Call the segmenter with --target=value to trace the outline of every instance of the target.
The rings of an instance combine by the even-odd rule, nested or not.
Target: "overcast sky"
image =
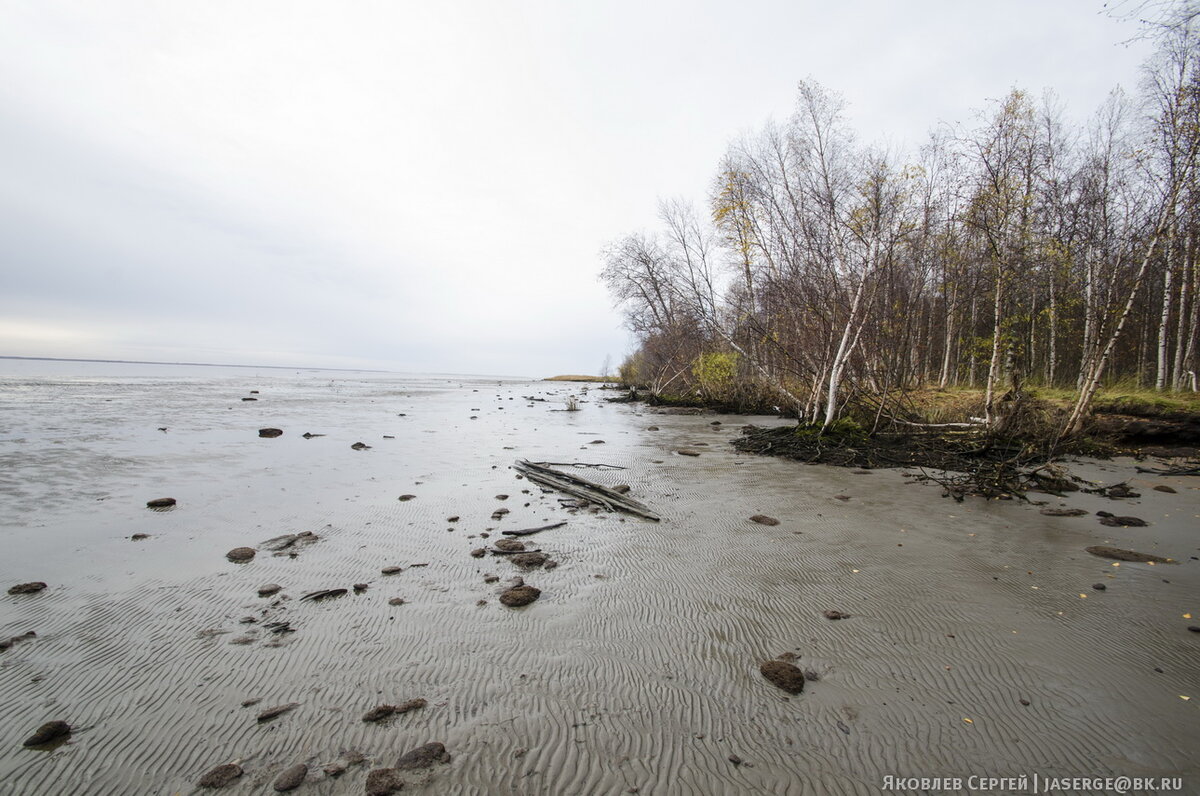
[[[964,121],[1015,85],[1037,93],[1051,86],[1080,118],[1088,116],[1116,84],[1134,91],[1147,44],[1123,45],[1138,29],[1103,15],[1101,3],[1076,0],[790,0],[732,2],[625,0],[332,1],[0,0],[0,355],[192,361],[542,376],[565,372],[598,372],[607,354],[617,363],[634,345],[598,279],[602,246],[625,233],[654,227],[658,199],[680,195],[703,205],[718,160],[733,137],[791,113],[797,81],[810,78],[844,95],[860,138],[916,146],[937,122]]]

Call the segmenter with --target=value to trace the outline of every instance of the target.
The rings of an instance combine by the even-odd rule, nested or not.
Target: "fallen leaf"
[[[964,723],[973,724],[973,720],[969,718],[963,718]]]
[[[1088,595],[1084,593],[1080,593],[1079,596],[1082,599],[1086,599]]]
[[[1189,696],[1183,695],[1179,695],[1181,699],[1185,701],[1189,701],[1191,697]]]
[[[1192,614],[1190,613],[1185,613],[1181,616],[1186,619],[1190,619],[1192,618]]]

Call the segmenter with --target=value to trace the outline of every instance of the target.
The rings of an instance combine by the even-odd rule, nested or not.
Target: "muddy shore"
[[[235,762],[243,772],[221,792],[259,793],[306,765],[297,793],[364,793],[372,770],[391,769],[406,793],[878,793],[885,776],[1183,776],[1187,788],[1200,788],[1200,634],[1187,629],[1200,623],[1200,478],[1137,475],[1130,459],[1076,462],[1071,470],[1100,485],[1129,481],[1136,499],[1077,493],[1033,506],[1014,501],[948,500],[897,470],[843,470],[739,453],[729,444],[743,425],[785,421],[605,404],[597,390],[571,384],[240,373],[221,377],[0,381],[1,587],[45,581],[43,591],[0,596],[0,640],[34,632],[0,652],[0,793],[192,793],[213,768]],[[609,465],[570,470],[628,494],[657,511],[662,522],[572,507],[514,472],[515,460]],[[558,565],[521,567],[495,545],[504,532],[564,522],[520,541]],[[779,658],[814,676],[792,694],[763,677],[762,664]],[[54,719],[69,723],[72,733],[47,749],[22,746],[35,729]],[[1173,559],[1173,564],[1114,561],[1085,551],[1105,545]],[[500,601],[518,577],[539,592],[533,602],[514,608]],[[427,767],[403,768],[403,757],[434,742],[445,745]],[[1144,519],[1145,527],[1102,526],[1097,511]],[[1083,516],[1044,516],[1043,508],[1080,508]],[[153,509],[146,502],[169,496],[176,505]],[[240,547],[255,553],[240,562],[226,556]]]

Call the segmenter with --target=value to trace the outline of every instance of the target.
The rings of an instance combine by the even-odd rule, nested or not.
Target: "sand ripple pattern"
[[[14,555],[0,564],[6,582],[39,577],[53,583],[45,593],[0,601],[0,635],[39,634],[0,655],[0,794],[192,793],[202,772],[237,758],[248,773],[228,793],[262,793],[282,768],[306,761],[312,772],[301,793],[360,793],[368,765],[325,779],[319,768],[354,748],[378,766],[431,739],[445,743],[454,760],[411,779],[408,791],[435,793],[875,794],[886,774],[1180,775],[1197,780],[1195,706],[1178,699],[1200,681],[1195,642],[1174,620],[1200,590],[1195,566],[1165,523],[1157,541],[1185,562],[1176,568],[1112,567],[1080,551],[1113,538],[1015,505],[956,504],[889,471],[865,475],[738,455],[726,444],[744,418],[644,413],[637,407],[603,405],[576,386],[370,378],[334,383],[279,378],[256,386],[244,378],[160,386],[178,432],[143,431],[156,418],[110,410],[98,437],[76,447],[77,465],[34,435],[0,450],[19,464],[21,444],[30,450],[33,479],[16,478],[14,520],[0,531]],[[665,518],[658,523],[570,509],[507,467],[515,459],[602,462],[627,469],[580,471],[608,485],[624,484]],[[561,563],[554,571],[520,572],[505,556],[470,557],[503,530],[563,520],[569,525],[525,539]],[[790,698],[759,676],[758,662],[787,651],[821,678]],[[321,539],[290,556],[264,550],[246,565],[228,563],[225,550],[308,529]],[[21,742],[38,724],[59,717],[76,726],[70,743],[50,752],[21,749]],[[79,476],[104,500],[46,505],[44,487],[28,482],[55,470],[54,489]],[[113,383],[77,391],[80,417],[104,396],[137,408],[143,385]],[[516,575],[544,590],[540,600],[518,611],[501,606],[497,594]],[[428,706],[377,725],[360,721],[370,707],[418,697]],[[175,511],[157,514],[142,508],[148,490],[187,497]],[[367,590],[317,602],[300,600],[308,592],[360,583]],[[269,442],[246,435],[269,420],[288,432]],[[268,722],[255,721],[260,709],[293,701],[298,707]],[[225,399],[262,387],[261,400],[244,407]],[[555,412],[573,392],[585,401],[579,413]],[[101,455],[115,457],[107,476],[87,470]],[[271,581],[285,587],[277,596],[258,598],[256,588]],[[749,522],[754,513],[779,517],[777,527]],[[125,537],[142,528],[153,535],[141,543]],[[272,622],[287,622],[294,632],[271,633]],[[851,615],[830,622],[827,608]],[[303,429],[328,435],[303,441]]]

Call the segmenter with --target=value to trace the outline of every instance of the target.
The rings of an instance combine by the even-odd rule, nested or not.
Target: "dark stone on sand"
[[[325,765],[322,769],[323,772],[327,777],[334,778],[341,776],[347,770],[346,766],[339,762]]]
[[[28,582],[12,586],[6,591],[10,595],[20,595],[37,593],[47,588],[46,582]]]
[[[275,438],[280,436],[284,433],[281,429],[275,428],[263,428],[258,430],[259,437],[266,438]]]
[[[372,447],[360,441],[352,444],[351,447],[354,450],[364,450]]]
[[[135,533],[129,537],[131,541],[139,541],[144,540],[150,538],[150,535],[145,533]]]
[[[243,775],[243,769],[237,763],[230,763],[215,767],[206,773],[197,783],[198,787],[204,788],[217,789],[223,788],[232,783]]]
[[[392,606],[397,606],[404,605],[406,601],[402,598],[398,597],[393,597],[388,600],[388,604]]]
[[[495,549],[507,552],[522,552],[526,550],[525,544],[519,541],[512,539],[499,539],[494,545]]]
[[[697,457],[702,454],[698,451],[687,449],[679,449],[675,451],[678,455]]]
[[[544,569],[549,570],[555,569],[559,566],[559,562],[552,559],[545,562]]]
[[[730,754],[727,758],[729,762],[736,766],[742,765],[743,761],[738,755],[734,754]]]
[[[650,431],[658,431],[660,427],[656,426],[650,426],[645,430]]]
[[[1046,516],[1069,517],[1085,516],[1088,512],[1084,509],[1076,508],[1042,508],[1039,513]]]
[[[458,522],[461,518],[457,515],[447,517],[446,521],[452,523]]]
[[[397,761],[396,768],[402,770],[414,770],[430,768],[436,763],[448,763],[451,759],[443,744],[439,742],[431,742],[403,754]]]
[[[491,514],[491,519],[496,520],[500,520],[506,515],[510,513],[510,510],[506,508],[498,508]]]
[[[275,780],[273,784],[274,790],[278,792],[284,792],[293,790],[302,784],[308,772],[308,766],[302,763],[299,763],[283,771]]]
[[[548,558],[545,554],[538,552],[529,552],[516,554],[511,558],[512,562],[516,565],[523,568],[534,568],[541,567],[547,562]]]
[[[1152,488],[1156,491],[1174,494],[1178,491],[1167,485],[1157,485]]]
[[[146,503],[148,508],[165,508],[175,506],[177,502],[175,498],[168,497],[166,498],[160,498],[151,500]]]
[[[1144,527],[1148,525],[1143,519],[1130,516],[1107,516],[1100,519],[1100,524],[1111,527]]]
[[[470,554],[472,557],[481,558],[485,556],[486,552],[486,548],[477,548],[472,550]]]
[[[792,664],[777,660],[767,660],[760,665],[760,674],[774,685],[790,693],[796,694],[803,691],[805,680],[804,673]]]
[[[1196,626],[1192,625],[1194,626],[1188,626],[1187,629],[1188,631],[1196,633],[1200,633],[1200,626]]]
[[[412,494],[405,494],[398,497],[398,501],[406,502],[416,498],[416,496]]]
[[[251,402],[256,401],[259,399],[252,397],[243,397],[242,396],[241,401],[246,402]]]
[[[261,698],[251,698],[243,701],[241,704],[242,707],[249,707],[257,704],[262,701]]]
[[[363,583],[358,583],[353,585],[353,589],[355,593],[360,593],[364,592],[369,588],[369,584]]]
[[[507,500],[510,496],[506,494],[497,494],[495,497],[496,500]]]
[[[260,597],[267,597],[275,594],[282,590],[282,586],[275,584],[267,584],[260,587],[257,592]]]
[[[403,571],[403,567],[394,565],[392,566],[388,566],[381,569],[381,574],[387,575],[391,575],[398,574]]]
[[[833,621],[849,618],[850,615],[837,610],[825,610],[822,615],[827,619]]]
[[[1141,497],[1140,493],[1136,492],[1126,484],[1117,484],[1107,489],[1106,492],[1107,497],[1115,499],[1134,498]]]
[[[14,636],[4,640],[0,640],[0,651],[6,650],[12,647],[14,644],[34,638],[36,638],[36,633],[33,631],[29,631],[19,636]]]
[[[271,720],[298,707],[300,703],[296,702],[292,702],[287,704],[269,708],[258,714],[257,721],[261,723]]]
[[[1029,706],[1032,704],[1031,703],[1028,699],[1022,698],[1020,700],[1019,698],[1019,703],[1023,706]]]
[[[1107,588],[1105,584],[1101,583],[1097,583],[1092,585],[1092,589],[1099,591],[1103,591]]]
[[[518,607],[526,605],[536,600],[540,597],[541,591],[533,586],[520,585],[509,589],[501,593],[499,598],[502,604],[511,607]]]
[[[254,558],[256,554],[256,549],[248,547],[239,547],[231,550],[226,554],[227,559],[233,562],[245,562]]]
[[[1085,547],[1087,552],[1099,557],[1123,561],[1139,563],[1176,563],[1172,559],[1104,545]]]
[[[365,785],[365,796],[390,796],[403,788],[405,783],[401,778],[399,770],[394,768],[381,768],[372,770],[368,773]]]
[[[41,725],[23,744],[26,748],[44,745],[69,735],[73,729],[66,721],[56,720]]]
[[[754,515],[749,518],[752,521],[759,524],[770,526],[775,526],[781,523],[778,519],[765,515]]]

